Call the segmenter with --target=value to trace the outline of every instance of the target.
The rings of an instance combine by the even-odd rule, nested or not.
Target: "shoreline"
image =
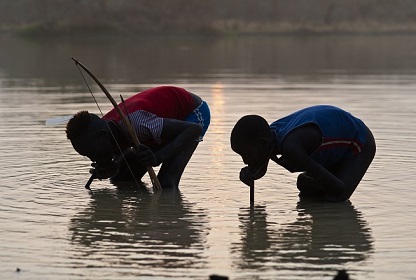
[[[154,1],[136,0],[112,1],[99,0],[83,1],[45,0],[41,2],[30,0],[0,0],[0,33],[7,33],[25,36],[37,36],[42,35],[53,36],[89,34],[105,34],[112,35],[135,34],[163,35],[176,34],[224,36],[240,36],[257,34],[268,35],[277,35],[364,34],[391,34],[416,33],[416,2],[408,0],[380,0],[376,1],[360,0],[353,1],[347,0],[330,1],[326,0],[307,1],[303,0],[263,0],[259,3],[248,0],[223,0],[199,1],[165,0]]]

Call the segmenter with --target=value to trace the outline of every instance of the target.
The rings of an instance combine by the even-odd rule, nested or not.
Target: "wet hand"
[[[144,145],[140,144],[137,148],[134,149],[138,162],[144,166],[156,166],[160,165],[159,160],[153,151],[148,147]]]
[[[250,186],[254,185],[254,177],[249,169],[249,167],[247,166],[243,168],[242,168],[240,172],[240,180],[245,184],[248,186]]]
[[[100,180],[109,178],[113,176],[117,173],[117,165],[112,162],[104,166],[101,166],[94,162],[90,165],[94,168],[89,169],[91,174],[95,174],[96,178],[100,179]]]

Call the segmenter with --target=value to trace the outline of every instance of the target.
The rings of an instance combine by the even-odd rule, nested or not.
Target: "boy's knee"
[[[298,176],[297,181],[297,187],[300,192],[299,191],[299,196],[302,197],[321,197],[325,194],[324,193],[316,187],[316,183],[314,179],[312,177],[308,176],[306,172],[303,172]]]
[[[304,185],[304,181],[308,179],[309,177],[310,179],[310,177],[306,175],[306,172],[302,172],[304,173],[299,174],[297,178],[297,183],[298,187],[300,185]]]
[[[304,173],[299,174],[297,178],[297,188],[301,191],[312,187],[316,184],[314,179],[312,177],[308,176],[306,172],[302,172]]]

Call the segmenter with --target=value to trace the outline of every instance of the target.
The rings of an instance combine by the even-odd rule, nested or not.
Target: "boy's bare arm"
[[[156,154],[160,162],[162,162],[172,157],[179,152],[185,149],[192,142],[197,140],[202,131],[202,127],[198,124],[189,122],[172,119],[164,119],[163,127],[162,131],[161,138],[167,141],[168,144],[161,149],[156,152]]]
[[[197,124],[173,119],[164,119],[162,132],[161,137],[162,139],[166,140],[167,144],[162,148],[156,152],[154,152],[148,147],[144,145],[140,145],[137,148],[136,155],[140,163],[146,166],[157,166],[163,162],[173,157],[178,153],[187,147],[192,141],[196,141],[202,130],[201,126]]]
[[[320,130],[313,126],[305,126],[292,131],[286,138],[282,144],[282,155],[296,170],[305,171],[316,180],[321,183],[322,189],[323,192],[334,194],[342,193],[344,190],[344,183],[325,168],[313,160],[309,155],[320,145],[322,138]]]

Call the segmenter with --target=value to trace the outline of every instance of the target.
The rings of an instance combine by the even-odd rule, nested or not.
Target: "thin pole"
[[[96,177],[96,176],[95,172],[93,172],[90,177],[85,186],[85,190],[86,189],[90,190],[91,189],[90,186],[93,181]]]
[[[254,179],[252,183],[250,186],[250,204],[253,204],[254,202]]]

